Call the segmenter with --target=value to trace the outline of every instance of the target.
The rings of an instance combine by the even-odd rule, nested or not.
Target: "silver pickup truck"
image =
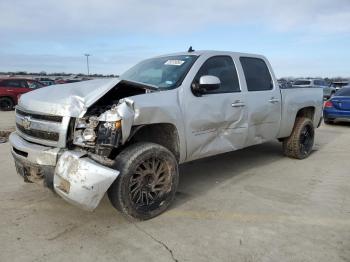
[[[314,141],[314,128],[320,125],[323,97],[322,89],[298,88],[280,90],[270,64],[264,56],[231,52],[207,51],[191,51],[152,58],[137,64],[118,78],[93,80],[83,82],[45,87],[22,96],[16,109],[16,131],[9,136],[17,171],[27,182],[41,183],[51,188],[64,199],[85,209],[94,210],[106,192],[113,206],[129,217],[140,219],[149,219],[165,211],[174,198],[179,179],[178,164],[278,139],[282,143],[283,153],[291,158],[304,159],[310,154]]]

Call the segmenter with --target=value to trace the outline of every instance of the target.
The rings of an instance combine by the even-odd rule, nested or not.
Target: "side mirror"
[[[195,83],[192,84],[192,90],[195,95],[199,95],[199,96],[209,91],[215,90],[220,88],[221,82],[219,78],[215,76],[209,75],[203,75],[205,76],[201,76],[199,80],[199,84]]]

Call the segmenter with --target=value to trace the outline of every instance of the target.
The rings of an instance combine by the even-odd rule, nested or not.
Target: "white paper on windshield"
[[[167,65],[171,65],[180,66],[186,61],[180,60],[168,60],[163,64]]]

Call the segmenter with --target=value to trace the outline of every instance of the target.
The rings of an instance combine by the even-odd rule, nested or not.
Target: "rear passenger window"
[[[243,69],[247,85],[248,92],[249,91],[258,91],[271,90],[273,89],[273,85],[272,80],[270,73],[266,64],[263,60],[258,58],[244,57],[240,57],[240,61]]]
[[[221,82],[220,88],[215,90],[205,92],[208,94],[221,93],[237,92],[241,92],[240,91],[239,83],[236,69],[233,61],[230,56],[216,56],[210,58],[202,65],[194,79],[194,83],[199,83],[200,76],[209,75],[215,76],[219,78]]]
[[[3,86],[10,87],[18,87],[18,88],[22,87],[21,84],[21,82],[17,80],[6,80],[2,81]]]

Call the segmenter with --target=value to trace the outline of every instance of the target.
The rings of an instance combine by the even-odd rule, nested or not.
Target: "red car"
[[[37,81],[29,79],[13,78],[6,78],[4,79],[0,79],[0,110],[11,110],[17,103],[20,96],[21,95],[28,92],[38,88],[40,88],[44,86],[43,84]]]

